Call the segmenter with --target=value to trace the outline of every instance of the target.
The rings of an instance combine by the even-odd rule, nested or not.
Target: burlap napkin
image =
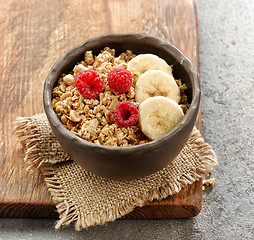
[[[143,179],[127,181],[117,181],[98,177],[82,169],[75,163],[70,158],[62,149],[55,137],[44,114],[23,118],[18,118],[16,122],[16,132],[25,150],[25,161],[29,169],[40,169],[44,177],[46,184],[58,211],[60,219],[54,227],[58,228],[62,225],[67,225],[75,221],[75,230],[101,224],[117,219],[132,211],[136,207],[140,207],[155,199],[160,200],[174,194],[179,192],[185,186],[192,183],[209,174],[217,163],[216,155],[209,145],[205,143],[198,130],[194,128],[190,137],[187,143],[178,156],[164,169]]]

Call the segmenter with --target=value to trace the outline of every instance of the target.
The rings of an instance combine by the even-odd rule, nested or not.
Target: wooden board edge
[[[36,203],[26,202],[28,203],[20,202],[0,202],[0,217],[12,217],[17,218],[21,217],[22,218],[29,217],[48,218],[52,217],[56,218],[60,216],[59,215],[57,211],[53,202],[47,203]]]
[[[189,185],[183,189],[178,193],[165,199],[161,201],[154,201],[145,205],[145,206],[136,208],[130,213],[124,217],[129,219],[134,218],[134,219],[141,218],[188,218],[193,217],[199,214],[202,208],[202,185],[203,187],[202,179],[198,180],[200,181],[195,182],[191,185]],[[194,193],[191,195],[187,195],[191,191]],[[181,201],[182,198],[185,201]],[[185,196],[190,196],[188,197]]]
[[[125,219],[147,219],[151,218],[155,219],[164,218],[189,218],[198,215],[201,210],[202,206],[202,191],[202,179],[196,182],[191,185],[186,187],[179,193],[160,201],[155,201],[148,203],[144,206],[135,208],[132,212],[123,217]],[[47,203],[36,203],[26,202],[28,203],[20,202],[0,202],[0,217],[19,217],[52,218],[59,218],[57,211],[53,202]],[[188,191],[193,191],[193,189],[197,189],[196,190],[189,200],[187,197],[184,202],[177,201],[177,199],[182,199],[184,195],[188,195]],[[192,200],[195,198],[195,201]]]

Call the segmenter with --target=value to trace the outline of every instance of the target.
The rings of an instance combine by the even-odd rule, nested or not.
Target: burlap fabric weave
[[[75,222],[75,229],[79,231],[81,227],[85,228],[91,226],[102,224],[109,221],[113,221],[132,211],[136,207],[140,207],[155,199],[160,200],[178,192],[188,184],[192,184],[203,176],[207,176],[217,164],[216,155],[209,145],[205,143],[198,130],[194,128],[190,137],[187,143],[180,153],[167,167],[156,173],[142,179],[127,181],[119,181],[102,178],[94,175],[82,169],[75,163],[70,158],[62,149],[55,137],[44,114],[40,114],[32,117],[18,118],[16,122],[16,132],[25,151],[25,161],[29,170],[39,169],[42,173],[48,189],[56,206],[60,219],[56,224],[56,228]]]

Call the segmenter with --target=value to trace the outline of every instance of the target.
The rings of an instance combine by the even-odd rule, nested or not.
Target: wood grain
[[[32,174],[25,170],[25,165],[23,161],[24,153],[14,133],[13,121],[19,116],[29,116],[43,112],[42,97],[42,92],[44,81],[53,63],[69,49],[89,38],[108,33],[143,33],[158,37],[175,45],[191,60],[195,68],[199,71],[198,44],[198,34],[196,9],[193,0],[73,0],[7,0],[0,2],[0,60],[0,74],[1,78],[0,91],[0,118],[1,122],[0,133],[0,166],[1,170],[0,181],[0,216],[46,217],[57,216],[48,192],[40,174],[36,172]],[[138,208],[126,217],[132,218],[143,217],[189,217],[198,214],[201,208],[202,198],[202,182],[198,182],[188,187],[175,196],[159,202],[153,202],[142,208]],[[200,113],[196,124],[201,131],[201,117]]]

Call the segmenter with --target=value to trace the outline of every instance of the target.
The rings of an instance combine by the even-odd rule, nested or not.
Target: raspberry
[[[118,103],[114,111],[114,117],[115,121],[119,127],[128,127],[134,125],[135,125],[138,120],[138,110],[136,106],[132,103],[127,101],[123,101],[123,102]]]
[[[103,82],[100,78],[99,74],[93,70],[85,70],[75,76],[75,85],[79,92],[86,98],[90,99],[97,98],[102,91],[103,87]]]
[[[107,77],[109,87],[115,91],[121,93],[128,92],[132,84],[132,76],[130,72],[128,70],[124,69],[114,69],[116,70],[112,70],[108,75],[108,79]]]

